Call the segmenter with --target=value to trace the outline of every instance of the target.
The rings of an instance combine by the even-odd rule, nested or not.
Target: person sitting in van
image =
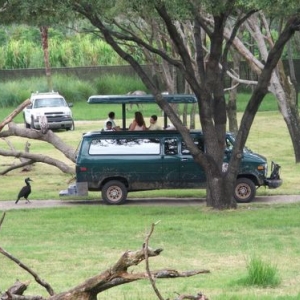
[[[115,131],[115,129],[114,129],[111,121],[107,121],[106,124],[105,129],[104,127],[104,131]]]
[[[141,112],[137,111],[139,112],[135,112],[135,118],[131,124],[130,123],[129,131],[138,131],[147,130],[146,124],[145,123],[144,118]]]
[[[109,118],[105,121],[104,130],[105,131],[107,131],[107,122],[111,122],[112,126],[112,128],[116,131],[120,130],[120,128],[118,125],[117,127],[114,120],[115,118],[115,112],[109,112],[108,117]]]
[[[149,125],[148,130],[162,130],[162,127],[158,124],[157,123],[157,115],[152,115],[150,118],[150,127]]]

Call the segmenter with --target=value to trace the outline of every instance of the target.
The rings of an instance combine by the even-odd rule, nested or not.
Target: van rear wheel
[[[247,203],[251,202],[254,198],[256,194],[256,189],[255,185],[252,180],[251,180],[247,178],[239,178],[237,180],[234,192],[234,196],[235,200],[239,203]]]
[[[123,204],[126,201],[127,197],[127,190],[125,186],[122,182],[115,180],[113,180],[108,182],[103,186],[102,191],[102,198],[103,200],[106,204],[115,205]]]

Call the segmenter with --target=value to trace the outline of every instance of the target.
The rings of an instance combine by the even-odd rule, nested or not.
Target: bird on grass
[[[31,186],[29,182],[30,181],[34,181],[32,180],[29,177],[25,179],[26,186],[25,184],[24,188],[23,186],[18,195],[17,201],[16,199],[15,204],[17,204],[20,199],[20,198],[24,198],[26,199],[26,203],[30,203],[30,200],[29,202],[28,196],[30,195],[31,191]]]

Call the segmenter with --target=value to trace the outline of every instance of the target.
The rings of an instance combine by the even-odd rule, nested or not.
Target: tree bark
[[[47,84],[50,92],[53,88],[51,73],[51,70],[49,58],[48,37],[48,26],[40,26],[41,39],[42,43],[42,47],[44,55],[45,72],[47,80]]]
[[[230,132],[237,133],[238,129],[237,116],[237,104],[236,106],[237,100],[237,93],[238,95],[237,87],[238,81],[234,79],[232,79],[231,84],[231,88],[229,92],[229,98],[226,107],[228,117],[229,129]],[[235,74],[240,74],[240,56],[236,51],[232,51],[233,65],[233,69]]]

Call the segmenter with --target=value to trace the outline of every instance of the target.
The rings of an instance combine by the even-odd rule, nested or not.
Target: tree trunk
[[[292,141],[295,157],[296,164],[300,162],[300,142],[299,138],[300,134],[300,120],[299,113],[297,105],[296,94],[293,84],[289,80],[284,70],[283,64],[281,60],[277,65],[278,72],[272,76],[273,80],[271,80],[271,91],[275,94],[278,101],[279,109],[287,126]]]
[[[47,80],[47,83],[49,91],[53,91],[53,87],[51,75],[51,71],[49,58],[48,39],[48,27],[46,26],[41,26],[40,29],[42,44],[42,45],[44,56],[45,72]]]
[[[237,80],[233,79],[231,83],[231,88],[229,92],[229,97],[228,102],[226,106],[227,113],[229,126],[229,131],[232,132],[237,133],[238,129],[237,116],[237,108],[236,104],[237,98],[237,84],[238,84]],[[232,51],[233,64],[233,68],[235,75],[240,73],[239,68],[240,70],[240,58],[241,58],[238,52],[234,51]]]
[[[276,96],[279,107],[279,109],[287,126],[293,145],[295,156],[295,161],[300,163],[300,141],[298,138],[300,134],[300,122],[299,115],[296,103],[295,92],[286,75],[281,61],[278,59],[277,72],[273,72],[270,80],[269,91]],[[233,45],[243,58],[248,62],[250,67],[259,77],[271,51],[273,50],[274,46],[271,40],[269,31],[270,29],[266,27],[267,22],[263,22],[263,27],[267,34],[263,34],[258,15],[254,15],[246,21],[250,28],[249,32],[253,33],[253,38],[256,40],[262,61],[259,61],[237,37],[233,42]],[[231,34],[229,30],[225,30],[224,33],[225,37],[229,40]],[[290,33],[284,33],[284,35],[291,34]],[[260,18],[264,18],[262,14]],[[265,45],[267,41],[269,45]]]
[[[238,206],[233,196],[233,186],[231,182],[224,177],[214,176],[213,177],[212,175],[207,177],[207,190],[206,188],[207,193],[206,196],[207,206],[222,210],[223,209],[234,209]]]

